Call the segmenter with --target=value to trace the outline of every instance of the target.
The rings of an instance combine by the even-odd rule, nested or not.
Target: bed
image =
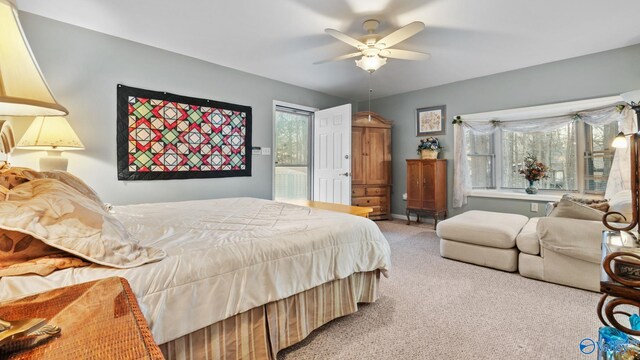
[[[119,276],[127,279],[136,296],[154,337],[167,359],[275,359],[278,351],[302,340],[312,331],[331,320],[357,311],[358,303],[374,302],[377,298],[380,274],[386,274],[390,265],[390,250],[387,242],[375,223],[365,218],[323,210],[253,198],[220,199],[121,206],[113,207],[108,215],[122,223],[128,232],[140,245],[166,253],[164,259],[129,268],[117,268],[96,264],[55,271],[45,276],[35,275],[7,276],[0,278],[0,299],[15,298],[60,287],[112,276]],[[25,184],[39,184],[44,179],[34,179]]]

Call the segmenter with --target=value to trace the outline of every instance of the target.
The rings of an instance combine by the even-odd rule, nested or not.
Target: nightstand
[[[113,277],[52,290],[43,293],[0,303],[0,318],[9,321],[13,321],[28,318],[44,318],[51,324],[61,328],[60,334],[30,349],[8,355],[0,353],[0,358],[15,359],[59,359],[63,360],[78,359],[164,359],[159,348],[154,342],[150,331],[127,281],[122,278]]]

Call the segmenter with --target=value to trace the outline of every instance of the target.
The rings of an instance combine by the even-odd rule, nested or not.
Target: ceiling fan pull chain
[[[368,102],[368,106],[369,110],[368,119],[369,123],[371,120],[371,94],[373,90],[372,89],[371,84],[371,80],[373,72],[369,72],[369,83]]]

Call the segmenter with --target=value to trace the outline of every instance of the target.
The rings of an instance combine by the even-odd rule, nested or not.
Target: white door
[[[351,104],[346,104],[340,106],[315,112],[314,124],[313,179],[313,200],[318,201],[350,205],[351,201]]]

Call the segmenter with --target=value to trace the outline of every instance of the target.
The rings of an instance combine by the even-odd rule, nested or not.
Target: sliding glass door
[[[281,106],[276,106],[275,115],[275,175],[274,198],[278,201],[305,200],[309,199],[310,189],[310,128],[313,113],[297,109]]]

